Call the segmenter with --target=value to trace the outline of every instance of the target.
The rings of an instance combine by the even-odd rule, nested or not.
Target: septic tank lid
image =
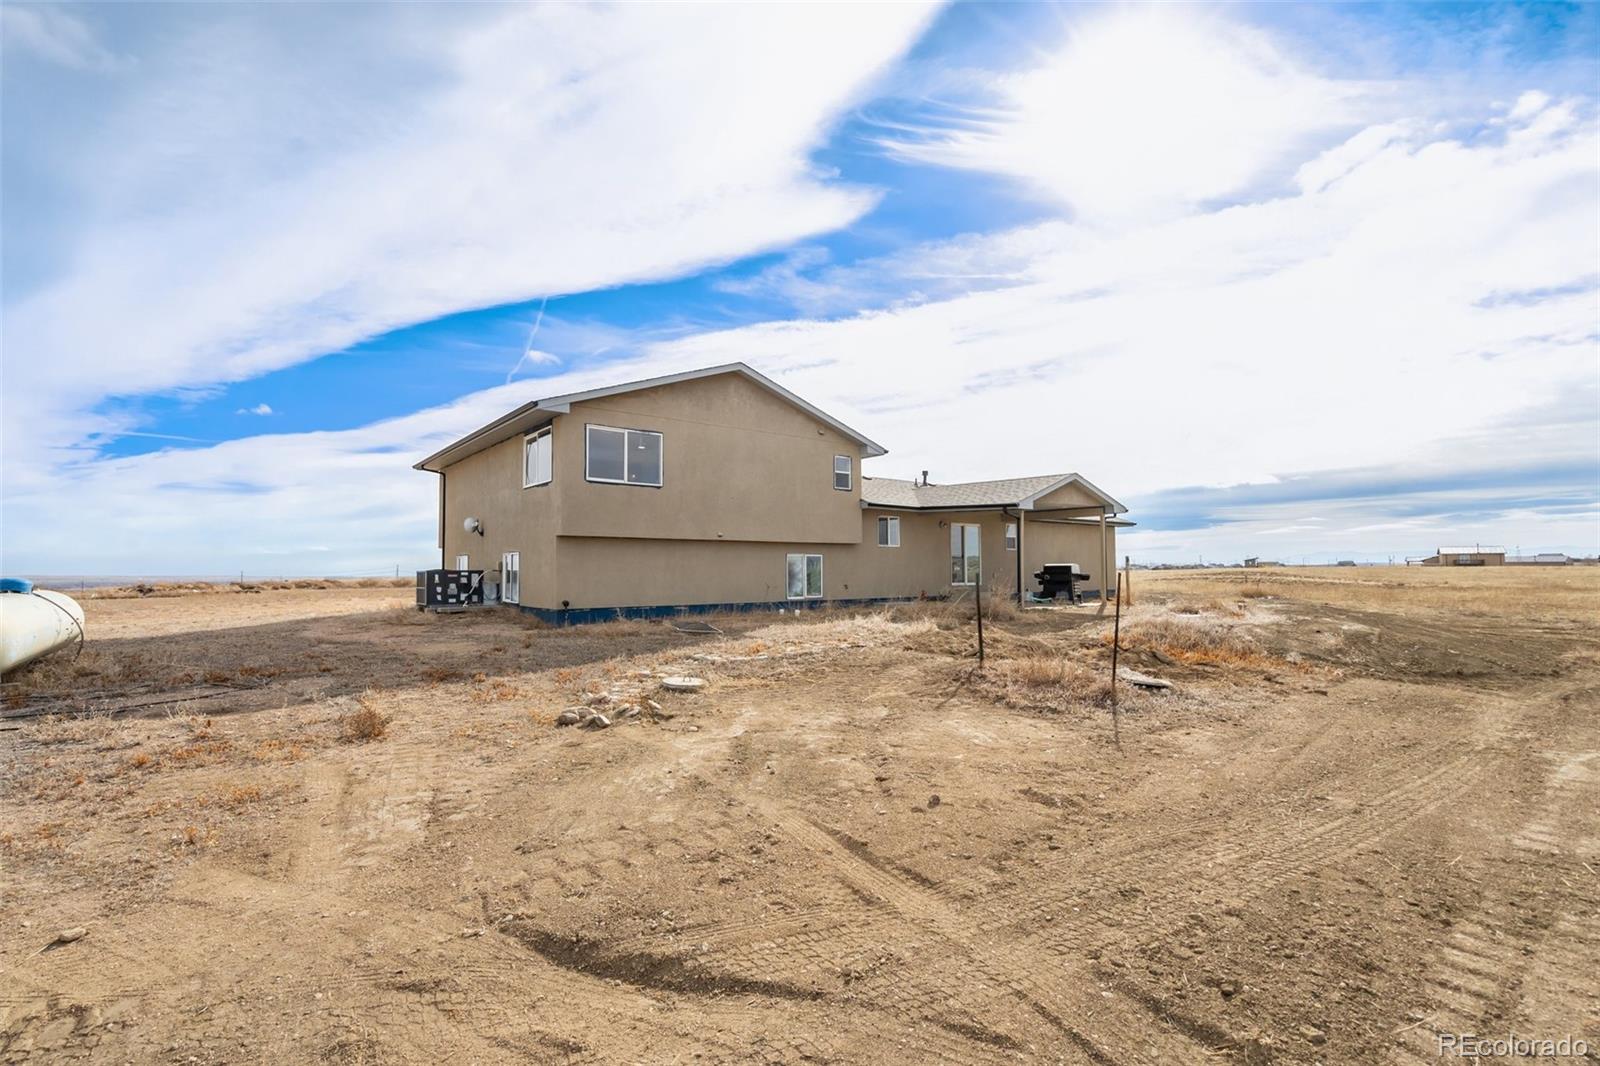
[[[0,593],[16,593],[27,594],[32,592],[34,586],[32,582],[26,579],[14,578],[0,578]]]

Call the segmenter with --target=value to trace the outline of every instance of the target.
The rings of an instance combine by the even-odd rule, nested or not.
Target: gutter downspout
[[[438,536],[440,555],[440,569],[446,569],[445,548],[446,522],[445,510],[446,504],[445,473],[443,469],[438,471],[439,479],[439,507]]]

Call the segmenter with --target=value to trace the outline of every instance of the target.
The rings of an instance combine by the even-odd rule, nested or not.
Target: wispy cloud
[[[1190,8],[1154,5],[1128,8],[1069,27],[1063,47],[1030,70],[996,75],[989,81],[989,105],[884,136],[885,145],[903,158],[941,165],[1004,172],[1067,204],[1082,220],[1102,225],[1140,224],[1248,191],[1264,177],[1289,165],[1320,137],[1357,127],[1373,111],[1382,86],[1319,77],[1294,60],[1279,42],[1247,26]]]
[[[263,402],[247,408],[240,408],[236,410],[236,414],[244,415],[267,416],[275,413],[273,409],[269,404]]]
[[[127,61],[113,53],[86,22],[64,6],[53,4],[29,4],[7,3],[0,7],[0,40],[7,50],[14,49],[69,68],[88,71],[113,71],[127,65]]]
[[[8,276],[33,278],[28,288],[7,287],[5,442],[14,477],[48,469],[53,453],[92,431],[125,428],[81,413],[101,397],[237,380],[336,350],[383,331],[459,310],[682,273],[846,224],[874,202],[870,191],[816,181],[803,158],[839,113],[912,40],[928,16],[928,8],[553,6],[261,8],[145,8],[137,75],[106,89],[84,82],[48,101],[7,91],[8,165],[18,157],[53,181],[7,189],[7,215],[33,208],[56,225],[27,242],[37,262],[8,245]],[[95,128],[94,138],[54,137],[63,120]]]

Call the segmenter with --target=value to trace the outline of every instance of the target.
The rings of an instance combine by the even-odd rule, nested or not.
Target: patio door
[[[502,603],[520,604],[520,552],[507,552],[502,555],[501,598]]]
[[[964,524],[952,523],[950,527],[951,539],[951,561],[952,585],[976,585],[980,575],[981,549],[980,525],[975,524]]]

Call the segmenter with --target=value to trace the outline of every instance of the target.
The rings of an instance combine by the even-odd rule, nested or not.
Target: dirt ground
[[[1119,747],[1109,705],[1110,616],[1085,609],[995,610],[979,670],[970,614],[951,606],[713,619],[722,633],[684,634],[663,623],[622,622],[557,631],[500,610],[438,616],[415,613],[404,589],[273,590],[87,601],[89,643],[6,678],[0,726],[0,1061],[126,1063],[851,1063],[1436,1062],[1439,1036],[1600,1039],[1600,569],[1135,572],[1118,665],[1172,682],[1170,691],[1117,686]],[[616,720],[608,729],[554,724],[568,707]],[[700,693],[663,692],[669,674],[704,677]]]

